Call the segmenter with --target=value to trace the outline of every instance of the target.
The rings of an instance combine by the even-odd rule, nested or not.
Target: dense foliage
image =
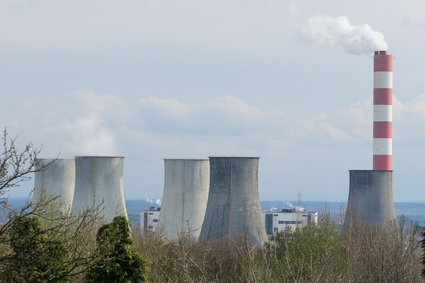
[[[95,253],[95,260],[87,275],[87,279],[91,282],[130,282],[135,283],[147,281],[146,274],[146,264],[138,254],[132,250],[131,246],[133,242],[131,238],[129,223],[126,218],[122,216],[114,217],[112,222],[101,227],[98,232],[96,240],[97,246]]]
[[[37,217],[20,217],[15,219],[10,230],[10,246],[13,252],[6,262],[2,276],[3,281],[8,282],[55,282],[61,278],[64,270],[63,260],[67,252],[62,242],[57,239],[50,239],[48,230],[44,229]]]
[[[301,281],[309,282],[314,280],[317,274],[325,273],[332,274],[346,267],[348,258],[344,255],[344,234],[340,232],[336,225],[327,218],[322,220],[320,227],[313,225],[292,232],[288,229],[273,236],[271,242],[266,244],[264,252],[271,270],[275,271],[277,277],[288,282]]]
[[[420,226],[401,218],[397,226],[389,226],[382,228],[369,226],[364,223],[354,223],[349,231],[343,231],[325,215],[317,225],[313,225],[292,232],[288,230],[277,234],[263,248],[255,248],[243,237],[213,241],[198,242],[184,234],[176,244],[164,241],[160,235],[150,234],[143,236],[136,242],[138,251],[152,262],[149,278],[152,282],[360,282],[424,282],[421,276]]]

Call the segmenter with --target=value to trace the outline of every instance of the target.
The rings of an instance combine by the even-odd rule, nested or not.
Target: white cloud
[[[126,102],[114,95],[104,95],[98,94],[92,91],[76,91],[68,94],[55,102],[49,110],[48,117],[40,126],[39,131],[39,138],[46,145],[44,153],[52,155],[60,153],[62,157],[68,157],[76,155],[118,155],[120,154],[118,137],[120,133],[120,128],[128,121],[131,115],[131,111]],[[43,112],[38,115],[44,116]]]
[[[223,96],[219,97],[209,105],[207,107],[211,106],[217,110],[221,112],[226,113],[233,116],[247,119],[256,118],[260,116],[261,112],[255,107],[251,105],[240,99],[230,96]]]
[[[317,125],[319,125],[319,130],[321,130],[325,131],[325,135],[327,135],[330,139],[335,140],[345,140],[350,138],[351,137],[348,133],[343,131],[343,130],[337,128],[331,124],[329,123],[321,122]]]
[[[151,97],[146,99],[142,98],[139,100],[141,105],[155,108],[156,109],[161,113],[161,115],[168,117],[183,116],[189,114],[190,110],[189,106],[185,105],[186,104],[181,103],[174,99],[153,97]]]
[[[322,146],[343,146],[348,142],[352,144],[371,139],[372,119],[372,106],[371,99],[353,103],[344,108],[320,114],[299,113],[282,109],[259,107],[239,98],[228,96],[224,96],[197,103],[187,103],[176,99],[153,97],[142,99],[137,103],[109,94],[99,94],[92,91],[76,91],[55,100],[51,106],[37,107],[36,103],[44,104],[43,100],[31,101],[33,112],[14,120],[17,127],[28,124],[30,120],[37,116],[41,118],[34,121],[38,125],[32,130],[28,129],[44,146],[46,151],[53,154],[60,152],[65,155],[82,154],[122,154],[125,150],[124,144],[134,146],[138,143],[142,145],[166,147],[172,145],[176,149],[184,146],[186,151],[194,150],[208,154],[209,149],[218,154],[218,149],[222,148],[229,153],[233,150],[243,153],[237,148],[243,148],[247,152],[265,152],[278,150],[279,145],[290,147],[295,144],[309,146],[318,143]],[[394,97],[395,132],[405,140],[414,137],[425,138],[425,127],[421,121],[425,115],[425,95],[419,95],[403,103]]]
[[[75,154],[126,155],[128,185],[134,188],[139,181],[138,176],[148,183],[161,183],[161,159],[166,157],[175,158],[205,158],[212,155],[229,155],[258,156],[262,157],[264,174],[279,174],[276,165],[285,160],[281,169],[290,174],[296,174],[292,170],[301,170],[319,166],[330,166],[328,170],[345,170],[350,166],[364,166],[362,160],[368,160],[368,152],[372,149],[363,147],[372,139],[372,99],[353,103],[344,108],[319,114],[304,112],[289,111],[285,109],[254,105],[245,100],[230,96],[219,97],[195,103],[188,103],[177,99],[153,97],[142,100],[138,103],[109,94],[104,95],[91,91],[76,91],[60,97],[43,107],[45,100],[35,100],[30,103],[34,113],[27,117],[25,115],[15,118],[19,125],[32,125],[24,130],[29,137],[38,136],[37,140],[44,144],[43,154],[48,152],[52,157],[61,151],[63,157],[69,157]],[[425,115],[425,95],[419,95],[403,102],[394,99],[395,122],[394,128],[397,133],[397,153],[403,141],[416,140],[420,143],[425,139],[425,127],[422,122]],[[43,119],[35,119],[36,127],[28,121],[38,116]],[[291,177],[285,177],[291,185]],[[134,189],[133,196],[139,191]],[[324,159],[331,158],[329,162]],[[146,188],[144,193],[150,190]]]

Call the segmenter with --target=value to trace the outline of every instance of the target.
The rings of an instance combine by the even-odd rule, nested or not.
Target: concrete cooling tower
[[[164,159],[164,185],[163,200],[159,217],[159,227],[163,230],[165,235],[168,240],[175,241],[181,233],[187,233],[198,239],[204,218],[208,198],[209,182],[209,161],[196,159]]]
[[[395,222],[396,216],[395,209],[393,203],[393,190],[392,192],[393,175],[393,171],[367,170],[350,170],[350,178],[349,197],[347,211],[345,219],[344,226],[346,229],[355,220],[361,220],[365,221],[369,224],[381,226]]]
[[[35,182],[33,200],[35,202],[39,201],[42,195],[48,197],[60,197],[56,200],[60,206],[60,209],[64,212],[69,212],[71,208],[74,194],[75,174],[75,163],[73,159],[38,159],[36,162],[36,170],[40,170],[41,168],[45,168],[44,170],[35,173]]]
[[[75,160],[76,176],[74,198],[72,208],[72,213],[76,215],[89,208],[100,205],[103,207],[102,214],[105,221],[110,221],[116,216],[127,216],[124,194],[123,179],[123,157],[89,156],[77,156]]]
[[[381,226],[396,222],[396,215],[393,200],[392,141],[392,101],[393,71],[392,56],[385,51],[375,51],[374,60],[374,77],[373,84],[374,88],[373,103],[373,170],[350,170],[350,182],[348,203],[344,226],[347,229],[353,221],[358,220],[366,221],[369,224]]]
[[[210,157],[210,186],[208,202],[205,217],[200,236],[200,240],[217,239],[228,236],[236,236],[240,235],[245,236],[253,244],[259,246],[263,245],[267,240],[265,228],[264,218],[262,214],[259,201],[258,178],[258,157]]]

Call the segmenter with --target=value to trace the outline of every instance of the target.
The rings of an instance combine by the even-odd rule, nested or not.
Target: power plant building
[[[76,215],[90,208],[101,206],[102,209],[101,214],[105,221],[110,221],[116,216],[127,216],[124,194],[123,175],[123,157],[97,156],[77,156],[75,159],[75,165],[76,175],[74,196],[72,208],[72,213]]]
[[[164,159],[164,187],[163,198],[159,220],[159,226],[168,240],[173,241],[177,240],[180,234],[185,233],[189,234],[197,239],[201,231],[207,204],[210,178],[210,170],[209,161],[204,159]]]
[[[150,206],[149,210],[143,210],[140,214],[141,231],[146,232],[144,233],[151,232],[155,232],[157,229],[159,221],[160,209],[161,208],[151,207]]]
[[[40,200],[42,196],[48,198],[57,198],[57,202],[60,208],[64,212],[69,212],[71,208],[73,200],[75,179],[75,163],[73,159],[38,159],[36,162],[36,171],[34,181],[35,182],[33,196],[33,201],[36,202]]]
[[[309,225],[318,224],[318,212],[299,211],[294,208],[285,208],[279,211],[263,211],[265,222],[266,232],[269,237],[277,232],[281,232],[287,229],[294,231],[297,229],[300,229]]]
[[[267,240],[264,218],[261,210],[259,201],[258,178],[258,157],[210,157],[210,187],[207,207],[204,221],[200,237],[200,240],[220,239],[224,237],[245,236],[253,244],[259,246],[263,245]]]
[[[374,57],[374,64],[373,129],[373,170],[350,170],[349,195],[347,209],[344,223],[344,227],[348,228],[353,221],[360,220],[373,225],[382,226],[396,222],[396,215],[393,200],[392,142],[392,98],[393,76],[392,56],[385,51],[376,51]]]

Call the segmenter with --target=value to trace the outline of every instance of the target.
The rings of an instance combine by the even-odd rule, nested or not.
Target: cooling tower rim
[[[349,172],[353,172],[351,171],[356,172],[393,172],[393,170],[355,170],[349,169]]]
[[[236,159],[258,159],[261,157],[255,156],[251,157],[247,156],[242,156],[244,157],[238,156],[209,156],[210,159],[215,158],[219,158]]]
[[[86,155],[82,156],[75,156],[75,159],[92,158],[119,158],[123,159],[125,157],[123,156],[105,156],[89,155]]]
[[[59,161],[61,160],[68,161],[72,161],[75,159],[73,158],[48,158],[42,157],[44,158],[36,158],[36,161],[51,161],[55,160]]]
[[[193,158],[195,159],[187,158],[165,158],[162,160],[167,161],[209,161],[209,159],[199,159]]]

